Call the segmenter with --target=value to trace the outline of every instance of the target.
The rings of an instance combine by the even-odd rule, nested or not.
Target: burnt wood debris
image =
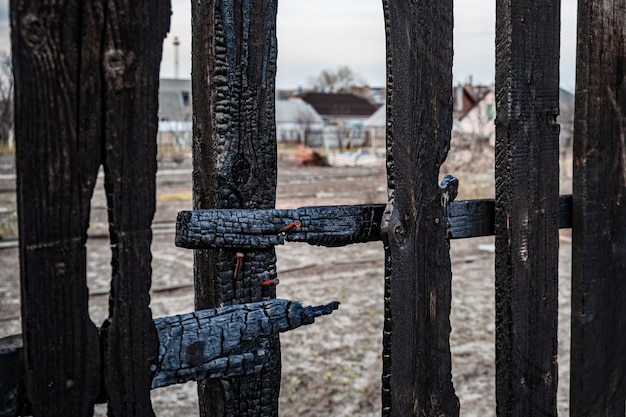
[[[570,416],[624,416],[626,404],[626,134],[626,88],[624,64],[626,53],[626,0],[579,3],[573,196],[558,196],[558,115],[560,1],[496,1],[496,199],[456,201],[458,179],[448,175],[439,184],[439,172],[450,148],[453,0],[382,0],[387,44],[387,204],[275,209],[276,181],[275,93],[277,0],[212,0],[192,2],[193,208],[178,214],[175,245],[194,250],[195,312],[153,320],[150,305],[152,220],[155,209],[155,193],[158,72],[163,40],[169,28],[170,1],[11,0],[22,319],[23,334],[0,339],[0,416],[91,416],[95,403],[107,402],[109,417],[153,417],[149,390],[190,380],[198,381],[200,417],[276,417],[281,368],[279,335],[338,309],[338,302],[315,307],[276,298],[276,245],[295,241],[330,247],[382,240],[385,254],[381,403],[382,416],[458,417],[461,406],[452,383],[450,342],[451,280],[450,239],[496,235],[496,413],[500,416],[556,416],[558,228],[573,228],[571,385]],[[85,248],[92,192],[100,166],[105,174],[113,269],[108,319],[99,327],[89,319]]]
[[[152,376],[151,389],[194,380],[198,381],[207,378],[231,377],[259,373],[269,360],[268,337],[283,332],[313,323],[316,317],[329,314],[338,308],[339,303],[335,302],[322,306],[304,307],[298,302],[274,299],[261,302],[205,310],[169,317],[154,319],[159,344],[158,357],[149,365]],[[0,416],[11,416],[30,409],[24,388],[23,369],[18,365],[23,353],[21,336],[0,339],[0,369],[2,373],[0,380]]]

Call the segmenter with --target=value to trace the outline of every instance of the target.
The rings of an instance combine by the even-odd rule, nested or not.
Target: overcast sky
[[[335,69],[340,66],[349,66],[371,86],[385,86],[385,35],[381,0],[279,0],[278,22],[278,59],[277,88],[308,87],[310,78],[317,75],[324,69]],[[495,0],[456,0],[455,5],[454,54],[454,83],[465,82],[472,76],[474,83],[491,83],[494,79]],[[173,77],[175,73],[173,37],[177,36],[181,42],[179,48],[179,77],[190,78],[191,35],[190,20],[191,0],[172,0],[172,22],[170,32],[165,41],[161,77]],[[575,83],[575,46],[576,0],[562,0],[561,79],[561,86],[573,91]],[[9,50],[8,0],[0,0],[0,52]]]

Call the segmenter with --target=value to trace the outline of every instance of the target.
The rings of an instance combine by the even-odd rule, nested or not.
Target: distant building
[[[341,93],[337,94],[333,93],[323,93],[309,92],[304,94],[299,98],[311,105],[324,120],[325,126],[323,135],[324,141],[326,147],[336,147],[340,148],[356,146],[363,146],[366,142],[366,137],[363,122],[375,112],[377,108],[365,98],[352,94]]]
[[[493,146],[495,143],[495,118],[496,114],[495,103],[495,87],[493,84],[488,86],[475,86],[471,84],[467,84],[454,87],[453,92],[453,118],[454,122],[453,133],[460,135],[469,143],[475,143],[478,141],[489,141]]]
[[[157,141],[160,150],[167,149],[177,153],[190,150],[192,139],[192,107],[191,80],[186,79],[160,79],[159,86],[158,132]]]
[[[276,100],[275,112],[276,118],[276,137],[278,142],[283,142],[302,143],[311,147],[318,147],[322,145],[322,133],[324,126],[324,121],[312,106],[300,100]]]

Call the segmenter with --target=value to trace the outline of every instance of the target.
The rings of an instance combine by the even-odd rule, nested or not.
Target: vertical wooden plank
[[[451,380],[450,328],[451,280],[449,245],[446,234],[447,204],[456,196],[456,180],[448,181],[446,186],[438,187],[439,169],[446,157],[449,146],[452,122],[452,44],[453,12],[451,0],[383,0],[387,37],[388,109],[387,151],[388,155],[388,184],[393,193],[388,205],[383,226],[386,255],[386,296],[383,362],[383,416],[459,416],[459,404]]]
[[[601,2],[578,1],[578,29],[576,107],[574,146],[572,326],[571,401],[570,416],[625,416],[626,386],[624,382],[626,349],[626,233],[626,0],[610,0]]]
[[[518,1],[498,0],[496,32],[496,242],[496,391],[498,416],[556,416],[557,362],[558,205],[559,158],[558,147],[559,127],[556,120],[559,110],[560,1],[522,0]]]
[[[276,183],[276,154],[275,123],[276,23],[277,0],[212,0],[192,3],[192,75],[194,118],[194,167],[193,172],[194,208],[242,208],[251,209],[274,208]],[[263,281],[276,278],[274,248],[265,250],[217,250],[195,251],[196,309],[275,298],[275,288],[260,285]],[[200,416],[277,416],[280,381],[280,354],[278,337],[271,341],[272,359],[259,375],[200,382]],[[243,253],[241,266],[236,274],[237,252]]]
[[[17,183],[20,236],[20,258],[22,321],[24,342],[26,386],[35,416],[90,416],[100,387],[100,352],[97,331],[88,314],[88,292],[86,284],[86,236],[90,200],[99,163],[99,100],[100,84],[98,72],[91,73],[93,52],[98,50],[97,14],[91,5],[82,6],[76,1],[61,1],[53,2],[12,0],[11,6],[12,42],[15,85]]]
[[[105,389],[108,401],[109,416],[154,416],[149,398],[154,364],[158,354],[158,341],[149,306],[149,292],[151,281],[151,223],[155,212],[156,170],[156,147],[159,71],[163,40],[169,28],[170,4],[168,0],[107,0],[104,4],[104,35],[101,60],[104,82],[103,98],[105,127],[104,132],[104,152],[105,188],[107,196],[112,257],[112,277],[109,316],[103,328],[104,333]]]

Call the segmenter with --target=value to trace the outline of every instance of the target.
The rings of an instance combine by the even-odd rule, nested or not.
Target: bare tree
[[[11,56],[5,52],[0,52],[0,147],[5,147],[9,145],[10,140],[9,136],[13,127],[13,87],[14,83],[13,78]]]
[[[342,93],[349,92],[351,87],[356,86],[362,86],[366,85],[366,82],[348,66],[341,66],[335,71],[326,69],[321,72],[318,76],[311,79],[310,82],[312,85],[330,93]]]

